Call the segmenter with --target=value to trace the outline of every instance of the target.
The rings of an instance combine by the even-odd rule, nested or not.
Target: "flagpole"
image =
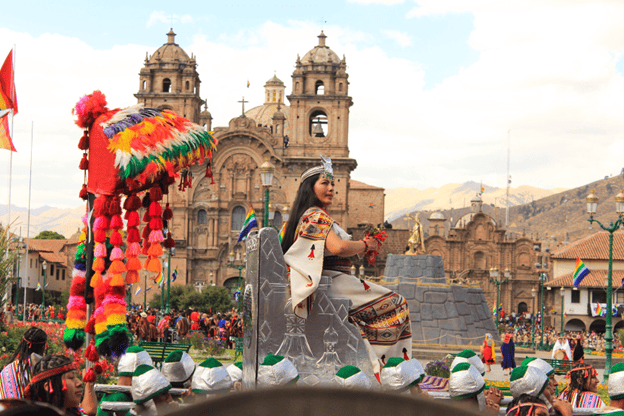
[[[9,149],[10,156],[9,167],[9,177],[8,200],[8,215],[7,230],[7,234],[10,240],[11,213],[11,193],[12,171],[12,158],[13,150]],[[14,109],[11,109],[11,119],[10,138],[14,137]],[[15,43],[11,54],[12,58],[12,74],[16,73],[15,72],[15,52],[16,46]],[[6,252],[7,258],[10,244],[7,244]],[[14,78],[11,81],[11,89],[14,85]]]
[[[26,304],[27,286],[29,275],[30,264],[29,259],[29,246],[30,224],[30,218],[31,196],[32,172],[32,156],[33,152],[34,132],[34,120],[31,123],[31,143],[30,162],[29,183],[28,202],[27,225],[26,261],[26,274],[24,284],[23,316],[23,323],[26,319]]]

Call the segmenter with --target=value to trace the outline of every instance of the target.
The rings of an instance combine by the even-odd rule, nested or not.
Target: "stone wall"
[[[445,278],[442,260],[439,256],[423,255],[414,256],[400,255],[392,255],[387,258],[385,278],[398,278],[398,283],[384,286],[399,293],[406,298],[409,306],[414,343],[431,344],[448,344],[452,345],[481,344],[486,333],[490,333],[496,340],[500,340],[492,314],[480,288],[455,285],[448,285]]]

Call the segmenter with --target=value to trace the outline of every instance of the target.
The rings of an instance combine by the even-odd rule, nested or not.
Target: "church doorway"
[[[230,293],[232,297],[238,288],[238,276],[235,277],[232,277],[226,280],[223,285]]]

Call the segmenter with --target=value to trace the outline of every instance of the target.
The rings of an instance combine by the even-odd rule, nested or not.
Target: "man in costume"
[[[331,277],[332,283],[327,294],[331,297],[351,299],[352,303],[349,313],[350,320],[357,325],[363,335],[374,372],[378,380],[381,368],[389,357],[403,357],[408,360],[411,355],[412,335],[407,302],[402,296],[385,288],[350,275],[351,261],[347,258],[356,255],[362,256],[376,252],[380,246],[380,241],[370,235],[359,241],[351,241],[351,237],[330,217],[326,210],[332,204],[334,193],[334,179],[331,159],[322,157],[322,165],[306,170],[301,177],[301,183],[292,207],[291,220],[287,223],[282,243],[285,261],[289,268],[291,299],[295,315],[306,319],[311,310],[322,275]]]
[[[619,415],[624,415],[624,363],[616,363],[611,369],[609,377],[608,393],[610,400],[610,405],[602,409],[602,414],[609,414],[613,416]]]

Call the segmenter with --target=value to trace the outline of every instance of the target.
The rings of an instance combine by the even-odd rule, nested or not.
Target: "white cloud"
[[[394,30],[381,30],[381,33],[386,37],[395,41],[402,47],[406,47],[411,45],[412,43],[411,37],[407,33]]]
[[[391,57],[373,41],[376,33],[350,30],[336,26],[326,26],[327,44],[340,56],[346,55],[349,77],[349,92],[355,102],[350,111],[349,145],[352,156],[359,162],[353,179],[388,188],[402,186],[423,188],[473,180],[492,186],[505,185],[507,131],[511,128],[512,172],[515,187],[524,184],[549,188],[578,186],[620,171],[624,128],[620,114],[624,104],[624,78],[614,68],[624,49],[624,34],[619,27],[624,8],[617,2],[570,4],[564,1],[505,3],[419,0],[422,16],[461,12],[473,14],[475,28],[467,42],[479,53],[477,61],[430,89],[425,89],[426,62],[418,62],[411,56]],[[27,205],[30,122],[34,119],[33,205],[76,206],[82,178],[77,166],[81,155],[76,146],[82,132],[72,122],[70,110],[81,95],[99,88],[107,95],[111,108],[133,104],[145,52],[153,53],[155,46],[124,45],[98,51],[78,39],[48,34],[37,37],[0,28],[0,50],[7,50],[17,43],[17,88],[21,112],[15,119],[15,144],[19,152],[13,156],[13,202],[19,206]],[[289,95],[294,61],[316,45],[321,26],[305,21],[291,21],[281,24],[270,22],[236,33],[196,35],[185,50],[197,56],[202,98],[206,98],[216,126],[226,126],[230,119],[240,114],[240,96],[250,101],[247,108],[263,104],[263,84],[275,73],[285,82]],[[7,170],[0,171],[0,195],[7,195]],[[8,165],[8,152],[0,152],[0,166]],[[153,41],[158,46],[165,37]]]

